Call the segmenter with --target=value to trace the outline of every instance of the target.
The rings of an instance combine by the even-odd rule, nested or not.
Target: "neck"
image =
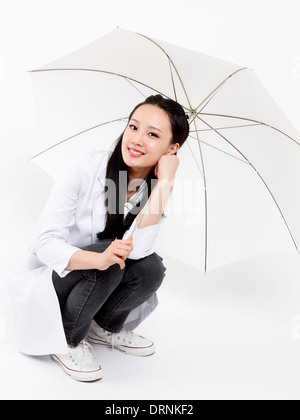
[[[151,170],[152,169],[146,168],[135,168],[129,167],[128,170],[129,182],[136,179],[146,179]]]

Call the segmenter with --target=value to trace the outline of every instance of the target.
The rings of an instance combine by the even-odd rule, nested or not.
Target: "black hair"
[[[109,186],[113,182],[116,187],[116,200],[113,200],[114,204],[114,211],[110,212],[108,208],[106,215],[106,225],[104,231],[96,233],[99,240],[106,239],[122,239],[125,232],[129,229],[135,218],[144,206],[150,196],[152,191],[156,184],[157,180],[155,173],[155,165],[151,170],[145,180],[147,184],[147,188],[148,194],[144,194],[142,200],[133,207],[124,219],[124,206],[126,199],[126,195],[129,178],[128,167],[124,161],[122,155],[122,148],[123,132],[116,142],[117,143],[109,159],[106,172],[106,192],[109,191]],[[189,134],[189,125],[186,114],[180,104],[170,99],[167,99],[160,95],[152,95],[143,102],[139,104],[134,108],[129,117],[129,122],[137,109],[143,105],[149,104],[157,106],[164,110],[169,116],[172,128],[172,135],[171,144],[179,144],[180,148],[186,140]],[[125,186],[119,182],[119,177],[120,171],[127,171],[127,185]]]

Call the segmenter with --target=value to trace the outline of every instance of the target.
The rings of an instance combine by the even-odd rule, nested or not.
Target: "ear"
[[[180,146],[179,143],[175,143],[177,144],[173,144],[170,148],[167,154],[176,155],[178,150],[179,150]]]

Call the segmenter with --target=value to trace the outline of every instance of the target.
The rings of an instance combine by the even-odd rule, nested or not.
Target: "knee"
[[[124,271],[120,268],[119,264],[113,264],[105,270],[103,271],[99,270],[95,270],[97,274],[96,275],[96,279],[98,280],[99,278],[103,279],[103,278],[107,281],[112,283],[119,284],[121,281],[124,275]]]
[[[151,257],[150,264],[151,262],[151,267],[152,275],[159,279],[163,280],[166,274],[166,268],[163,263],[163,259],[156,253],[155,253],[150,256]]]
[[[158,289],[161,285],[166,274],[166,267],[164,266],[162,258],[158,254],[154,253],[149,256],[144,258],[139,262],[141,263],[139,267],[137,267],[139,276],[143,281],[144,287],[148,288],[154,291]]]

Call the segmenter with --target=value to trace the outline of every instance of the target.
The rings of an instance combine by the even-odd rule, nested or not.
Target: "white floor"
[[[300,399],[300,260],[298,255],[279,254],[271,256],[265,256],[231,265],[211,273],[205,277],[195,270],[167,257],[163,260],[168,269],[168,274],[159,292],[160,306],[136,331],[156,341],[157,354],[146,358],[137,358],[115,351],[94,347],[96,353],[104,372],[103,380],[89,384],[72,381],[48,356],[35,358],[22,355],[15,348],[11,324],[10,307],[5,289],[1,290],[0,311],[0,341],[1,347],[0,370],[0,399],[95,399],[99,400],[180,399],[214,400],[221,399]]]

